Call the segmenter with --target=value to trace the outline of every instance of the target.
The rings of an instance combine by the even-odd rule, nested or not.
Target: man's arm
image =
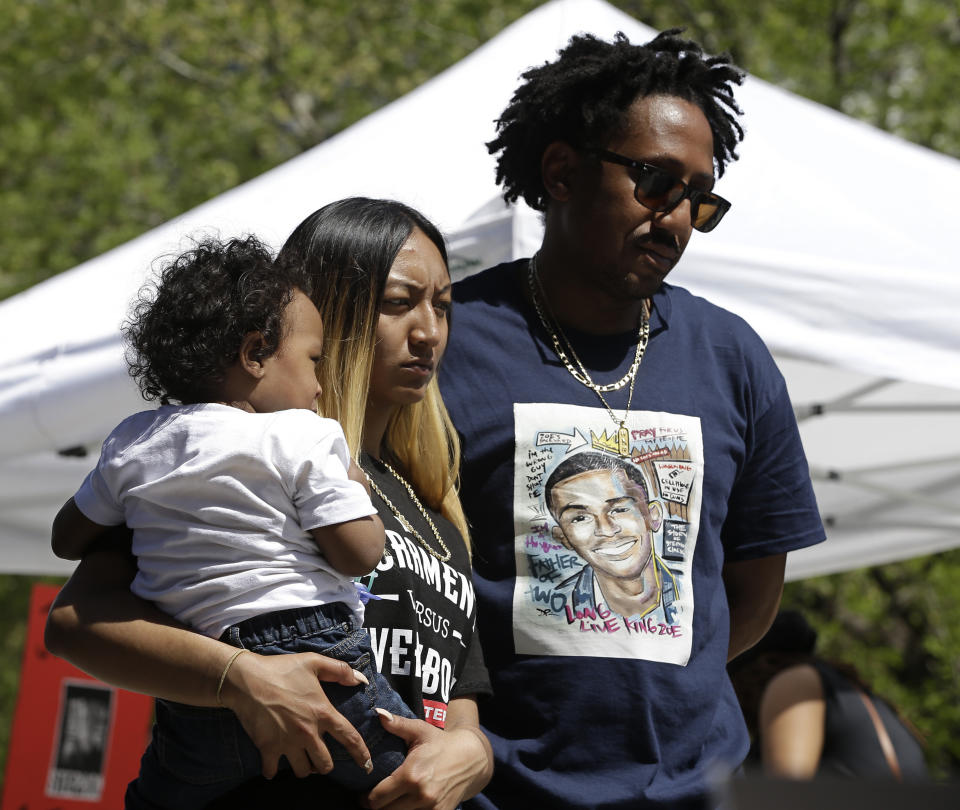
[[[778,555],[745,561],[726,563],[723,567],[722,576],[728,601],[730,617],[730,636],[728,652],[728,661],[756,644],[768,630],[778,610],[783,588],[786,553]]]

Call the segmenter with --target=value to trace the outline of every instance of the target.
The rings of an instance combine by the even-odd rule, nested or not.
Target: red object
[[[127,783],[139,772],[139,762],[147,742],[153,707],[152,698],[111,687],[89,676],[45,650],[43,632],[47,614],[59,588],[52,585],[35,585],[32,591],[25,650],[7,760],[2,810],[68,810],[72,808],[121,808]]]
[[[441,729],[445,728],[446,717],[448,706],[446,703],[432,700],[424,699],[423,702],[425,714],[425,721]]]

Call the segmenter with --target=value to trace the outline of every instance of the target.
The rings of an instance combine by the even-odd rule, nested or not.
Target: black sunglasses
[[[628,158],[608,150],[588,150],[602,161],[618,164],[632,169],[636,172],[634,196],[640,204],[654,212],[670,213],[685,199],[691,200],[692,227],[704,233],[713,230],[730,208],[732,204],[715,193],[695,189],[668,171],[657,166]]]

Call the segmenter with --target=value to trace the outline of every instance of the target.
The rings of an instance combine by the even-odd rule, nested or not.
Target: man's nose
[[[596,534],[600,536],[613,536],[619,533],[621,529],[616,521],[610,515],[601,515],[596,525]]]
[[[679,236],[684,233],[689,233],[693,228],[693,205],[690,197],[684,197],[674,208],[665,212],[659,212],[654,215],[654,221],[657,226]]]

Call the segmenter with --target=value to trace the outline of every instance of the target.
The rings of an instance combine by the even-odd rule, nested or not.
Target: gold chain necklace
[[[411,485],[390,466],[386,461],[380,460],[381,464],[404,486],[410,498],[421,514],[432,531],[443,553],[438,552],[429,545],[420,533],[416,530],[376,483],[367,471],[363,470],[366,477],[372,489],[389,508],[405,530],[413,535],[427,552],[440,561],[447,562],[451,556],[451,552],[444,542],[437,528],[415,493]]]
[[[529,262],[528,281],[534,306],[543,326],[551,338],[555,352],[575,379],[582,384],[598,393],[618,390],[634,380],[647,346],[649,335],[649,323],[645,303],[642,310],[635,357],[629,369],[618,381],[602,385],[594,382],[576,353],[571,342],[550,310],[539,274],[536,254]],[[561,338],[566,345],[578,368],[574,368],[561,344]],[[556,331],[551,327],[550,322],[556,325]],[[549,323],[544,307],[549,315]]]
[[[610,384],[600,385],[594,382],[576,353],[571,342],[549,308],[537,268],[537,255],[530,260],[528,275],[528,281],[534,306],[542,325],[551,338],[555,352],[570,374],[579,382],[594,391],[601,401],[614,423],[618,425],[618,445],[621,453],[625,455],[629,453],[629,436],[625,424],[629,414],[637,373],[649,339],[649,322],[645,302],[642,308],[635,358],[627,372],[619,381]],[[629,390],[627,402],[622,419],[618,418],[602,393],[622,388],[629,382]],[[576,362],[578,369],[573,366],[561,344],[561,337]]]

